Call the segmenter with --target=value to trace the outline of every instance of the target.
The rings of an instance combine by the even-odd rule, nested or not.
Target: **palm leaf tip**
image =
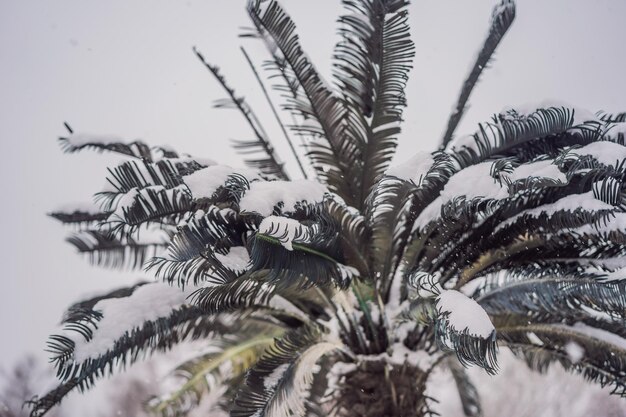
[[[502,0],[493,10],[488,34],[480,50],[472,68],[465,81],[460,92],[455,108],[449,118],[446,130],[442,139],[442,146],[445,147],[452,139],[455,131],[464,113],[469,98],[483,71],[488,65],[492,58],[492,55],[510,27],[515,17],[516,10],[514,1],[510,0]]]

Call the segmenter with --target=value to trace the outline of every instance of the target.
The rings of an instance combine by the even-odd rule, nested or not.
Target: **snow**
[[[585,352],[584,348],[577,343],[570,340],[565,346],[565,350],[569,358],[572,363],[578,363],[584,356]]]
[[[392,344],[389,350],[391,354],[386,354],[388,363],[400,366],[404,365],[406,363],[419,368],[423,370],[427,370],[437,358],[436,354],[431,354],[422,349],[415,351],[409,349],[401,342],[397,342]]]
[[[474,300],[455,290],[443,290],[438,298],[436,305],[441,314],[447,314],[448,326],[452,329],[458,332],[467,331],[469,334],[483,338],[488,338],[494,333],[495,329],[487,314],[479,304]]]
[[[296,306],[286,298],[282,296],[278,295],[274,295],[268,302],[269,307],[279,310],[281,310],[291,315],[298,317],[301,321],[306,322],[310,320],[308,316],[299,308]]]
[[[69,144],[76,147],[80,147],[89,144],[100,144],[107,145],[119,143],[125,144],[134,142],[131,140],[125,140],[115,135],[96,134],[84,133],[75,133],[66,137]]]
[[[569,195],[560,199],[553,203],[544,205],[534,208],[525,210],[510,218],[500,224],[496,227],[496,231],[500,230],[505,227],[513,223],[522,216],[538,217],[543,213],[550,215],[560,211],[568,211],[572,212],[578,209],[587,211],[610,210],[614,210],[615,207],[602,201],[595,199],[592,191],[586,193]]]
[[[246,248],[242,246],[237,246],[235,247],[231,247],[229,253],[225,255],[218,253],[214,254],[218,261],[222,263],[223,266],[231,270],[236,273],[241,273],[248,269],[250,261],[250,258]]]
[[[454,138],[450,141],[446,147],[446,150],[456,149],[460,149],[464,147],[472,149],[476,149],[475,148],[476,141],[474,135],[466,134],[467,135],[462,135]]]
[[[239,174],[245,177],[250,181],[259,178],[255,170],[244,168],[235,169],[226,165],[212,165],[194,172],[194,173],[183,177],[183,180],[191,192],[194,199],[207,198],[211,198],[218,188],[224,185],[230,175]]]
[[[97,214],[102,212],[101,208],[96,203],[88,201],[83,201],[85,202],[80,202],[68,204],[64,204],[57,207],[53,212],[68,213],[66,214],[80,213]]]
[[[280,365],[271,372],[264,380],[264,387],[268,390],[274,389],[279,382],[290,365],[290,363],[286,363]]]
[[[74,360],[80,362],[103,355],[114,346],[115,342],[127,332],[139,327],[145,322],[168,316],[173,310],[183,305],[187,294],[178,288],[161,283],[155,283],[139,286],[129,297],[100,300],[92,309],[101,312],[103,316],[101,320],[97,322],[97,328],[93,330],[93,337],[87,341],[80,334],[73,332],[69,336],[75,341]]]
[[[499,113],[507,118],[506,113],[509,111],[514,110],[518,115],[523,117],[528,116],[540,109],[557,108],[564,108],[574,110],[574,117],[573,126],[577,126],[589,121],[601,121],[593,113],[583,108],[577,107],[563,101],[551,99],[548,99],[538,103],[531,103],[515,106],[507,106]]]
[[[296,238],[297,235],[297,241],[306,241],[312,233],[308,227],[303,225],[297,220],[289,218],[277,216],[269,216],[262,221],[259,227],[259,233],[276,238],[280,241],[281,245],[290,251],[294,250],[292,244]]]
[[[545,160],[543,161],[539,161],[523,164],[514,169],[512,173],[508,174],[507,176],[512,182],[531,177],[549,178],[561,183],[566,183],[567,181],[566,175],[560,171],[558,167],[553,160]]]
[[[507,186],[500,183],[490,175],[493,161],[487,161],[463,169],[451,177],[443,189],[441,195],[444,204],[459,196],[466,196],[467,199],[479,198],[492,199],[502,199],[509,196]]]
[[[392,122],[377,126],[376,127],[372,129],[372,133],[375,134],[382,131],[390,129],[399,128],[401,127],[402,123],[399,121],[395,121],[393,122]]]
[[[558,326],[584,335],[590,337],[594,338],[614,346],[622,350],[626,351],[626,339],[602,329],[592,327],[580,322],[576,322],[573,326],[560,325]]]
[[[503,182],[501,185],[496,179],[491,176],[492,161],[487,161],[463,169],[452,176],[444,187],[439,196],[427,207],[422,212],[417,219],[414,227],[418,228],[422,228],[434,219],[439,216],[442,206],[460,196],[465,196],[468,200],[478,198],[501,200],[509,196],[507,185]]]
[[[491,23],[493,26],[498,19],[501,15],[509,11],[514,11],[515,7],[515,3],[511,1],[512,2],[501,2],[495,6],[494,7],[492,11],[491,19]]]
[[[124,219],[124,211],[130,208],[134,204],[135,200],[139,195],[139,190],[136,188],[134,188],[122,195],[122,197],[118,200],[115,211],[109,216],[108,221],[115,221],[117,217],[119,219]]]
[[[618,164],[626,158],[626,147],[610,141],[596,141],[580,148],[570,150],[569,154],[578,155],[590,155],[600,163],[607,166]]]
[[[410,181],[419,186],[426,175],[434,164],[434,160],[431,153],[422,151],[420,151],[408,160],[400,164],[390,167],[386,173],[386,175],[396,177],[403,180]]]
[[[291,212],[295,210],[297,204],[305,201],[309,204],[314,204],[323,201],[324,196],[327,192],[326,188],[321,184],[315,181],[307,180],[302,180],[286,181],[278,180],[276,181],[261,181],[250,183],[250,189],[245,194],[240,202],[240,209],[244,212],[254,212],[259,214],[264,217],[270,216],[273,212],[276,205],[280,202],[284,204],[282,212]]]
[[[544,344],[540,338],[533,332],[527,332],[526,335],[530,342],[538,346],[543,346]]]
[[[336,264],[339,274],[340,272],[341,278],[342,280],[346,281],[354,279],[356,277],[360,276],[360,275],[359,271],[355,268],[351,266],[346,265],[339,263]]]
[[[588,234],[592,235],[601,234],[606,234],[612,232],[619,232],[626,233],[626,213],[619,212],[621,213],[614,213],[614,217],[609,218],[606,222],[602,222],[601,224],[590,224],[575,228],[571,230],[575,232],[581,234]]]
[[[613,123],[609,125],[607,130],[604,135],[606,137],[610,139],[616,141],[619,137],[619,135],[625,135],[626,137],[626,122],[619,122],[617,123]]]
[[[426,227],[429,223],[439,217],[441,210],[443,206],[443,200],[440,195],[430,204],[422,211],[414,223],[412,232],[418,229],[422,229]]]
[[[604,273],[606,274],[605,281],[609,282],[612,281],[621,281],[626,280],[626,267],[622,267],[622,268],[617,269],[614,271]]]

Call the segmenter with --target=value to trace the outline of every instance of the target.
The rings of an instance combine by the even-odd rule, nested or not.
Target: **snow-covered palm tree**
[[[249,1],[247,8],[253,24],[252,34],[269,46],[271,79],[278,82],[284,109],[292,115],[293,127],[282,131],[293,145],[292,135],[302,139],[306,153],[291,147],[302,171],[296,176],[286,171],[255,113],[198,51],[197,55],[230,95],[221,105],[239,109],[256,138],[235,146],[249,155],[248,168],[234,168],[148,144],[70,133],[60,141],[69,153],[89,148],[127,155],[127,160],[109,170],[108,187],[96,194],[97,208],[80,207],[51,215],[78,228],[68,240],[98,266],[147,269],[159,281],[121,289],[71,306],[64,319],[64,332],[51,337],[49,344],[61,384],[34,403],[32,416],[41,416],[71,391],[89,388],[98,378],[152,352],[165,350],[182,341],[201,340],[205,350],[176,370],[184,382],[170,394],[156,399],[148,406],[158,415],[185,415],[213,392],[216,406],[235,416],[423,416],[433,412],[433,403],[425,392],[431,372],[439,366],[452,371],[467,416],[482,414],[477,393],[463,367],[476,364],[488,373],[497,373],[498,349],[509,349],[538,372],[555,362],[623,395],[626,390],[626,172],[625,114],[592,113],[555,102],[503,110],[468,136],[454,136],[473,87],[515,17],[514,3],[504,0],[495,7],[488,35],[466,80],[438,151],[416,155],[405,163],[389,168],[402,122],[407,78],[414,52],[407,23],[407,0],[342,0],[347,12],[339,19],[341,40],[335,48],[333,85],[324,82],[300,46],[293,22],[275,1]]]

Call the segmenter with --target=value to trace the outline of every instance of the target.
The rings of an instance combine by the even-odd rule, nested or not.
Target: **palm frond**
[[[279,417],[285,415],[304,416],[306,409],[305,399],[313,382],[313,377],[318,369],[315,365],[320,358],[329,352],[341,346],[337,344],[321,340],[319,332],[308,327],[290,332],[275,341],[268,351],[250,371],[246,379],[246,384],[240,391],[235,400],[231,415],[235,417],[257,416],[262,417]]]
[[[308,175],[304,167],[299,154],[294,145],[292,140],[287,132],[287,130],[279,115],[269,94],[255,66],[247,53],[243,47],[240,47],[242,52],[260,86],[267,101],[286,141],[288,144],[296,162],[304,179],[308,179]]]
[[[558,362],[566,369],[572,372],[582,374],[586,379],[604,386],[612,386],[614,394],[625,395],[626,391],[626,344],[623,338],[607,331],[580,323],[571,326],[560,324],[521,324],[509,323],[505,321],[500,325],[495,321],[500,337],[513,352],[524,359],[533,370],[545,371],[553,362]]]
[[[113,136],[82,134],[74,132],[66,122],[65,126],[69,129],[70,136],[58,138],[61,146],[65,152],[72,153],[78,152],[85,149],[95,150],[101,152],[107,151],[117,153],[151,162],[164,158],[178,158],[177,152],[168,147],[151,147],[139,140],[129,141]]]
[[[464,113],[469,98],[484,69],[488,66],[497,47],[513,22],[515,15],[515,3],[511,0],[503,0],[492,10],[491,24],[488,34],[481,48],[469,74],[462,87],[457,103],[453,112],[449,118],[446,130],[442,140],[442,146],[446,147],[452,138],[457,127]]]
[[[250,240],[250,255],[251,263],[250,272],[267,271],[265,278],[269,283],[288,288],[297,287],[304,289],[313,285],[323,287],[334,285],[344,289],[348,287],[353,276],[358,274],[353,269],[344,265],[340,259],[336,259],[337,253],[328,252],[328,246],[322,248],[314,242],[308,243],[292,243],[292,250],[288,250],[278,237],[258,233]]]
[[[626,122],[626,112],[620,113],[615,113],[599,112],[598,114],[600,119],[606,122],[611,123],[621,123]]]
[[[220,384],[228,383],[233,380],[238,382],[248,369],[252,367],[259,359],[267,348],[271,346],[275,338],[281,335],[282,330],[276,327],[263,329],[259,326],[260,334],[253,335],[245,334],[233,335],[209,342],[212,348],[211,352],[192,359],[177,367],[174,373],[185,382],[166,397],[154,400],[150,406],[150,411],[163,417],[183,414],[188,412],[198,405],[203,396]]]
[[[464,368],[455,358],[449,357],[445,361],[454,379],[461,401],[464,414],[469,417],[478,417],[482,416],[482,409],[480,401],[480,397],[477,389],[471,380]]]
[[[126,237],[122,239],[114,237],[111,233],[99,230],[82,230],[71,235],[66,240],[76,248],[80,254],[85,255],[92,264],[106,268],[125,269],[140,269],[147,260],[164,250],[167,243],[167,234],[163,234],[160,239],[147,240],[138,238]]]
[[[234,211],[222,211],[215,206],[211,206],[205,211],[199,212],[179,228],[170,241],[165,254],[151,259],[145,269],[155,271],[156,276],[171,283],[177,280],[178,286],[185,286],[190,280],[195,286],[204,281],[219,282],[228,282],[236,278],[238,270],[229,269],[225,262],[229,260],[231,249],[235,247],[242,247],[245,243],[243,239],[247,232],[254,229]],[[247,253],[244,248],[242,255]],[[242,261],[238,263],[248,264]]]
[[[358,137],[360,142],[365,143],[363,155],[363,165],[359,181],[361,188],[359,195],[357,208],[361,207],[372,188],[388,166],[396,147],[396,136],[399,132],[403,109],[406,105],[405,88],[414,52],[414,46],[410,39],[406,7],[409,2],[404,0],[380,1],[343,1],[349,13],[339,19],[341,26],[339,32],[342,38],[335,50],[335,75],[347,105],[346,119],[351,136]]]
[[[36,417],[42,416],[51,408],[60,402],[66,395],[75,390],[83,391],[88,389],[100,378],[113,371],[115,365],[123,367],[139,359],[148,352],[163,351],[184,340],[192,340],[206,337],[215,332],[225,332],[229,329],[223,326],[217,318],[204,315],[199,309],[185,307],[173,312],[170,316],[147,322],[140,327],[126,333],[104,354],[94,359],[89,359],[81,363],[71,363],[75,342],[66,336],[57,335],[50,338],[49,348],[57,365],[59,379],[63,381],[59,386],[40,398],[35,399],[32,404],[31,416]],[[66,329],[72,329],[72,323],[68,322]]]
[[[485,289],[478,289],[477,302],[490,314],[519,314],[527,317],[538,316],[546,316],[563,318],[579,318],[596,313],[603,313],[616,318],[626,319],[626,275],[622,280],[616,279],[607,280],[602,277],[609,275],[599,272],[595,274],[589,273],[581,276],[545,277],[537,278],[531,277],[522,277],[503,279],[500,283],[494,282],[485,285]]]
[[[166,218],[176,219],[181,217],[193,208],[191,196],[185,186],[178,186],[174,188],[168,189],[162,186],[150,186],[139,190],[135,188],[123,195],[117,204],[115,210],[108,219],[108,222],[119,232],[125,233],[149,222],[159,222]]]
[[[500,114],[493,117],[491,122],[480,124],[476,133],[470,136],[457,138],[448,143],[447,149],[451,151],[451,155],[462,168],[476,163],[496,155],[504,155],[533,140],[537,140],[564,133],[575,124],[575,109],[563,107],[549,107],[547,108],[539,108],[530,114],[520,115],[515,112],[510,112],[504,115]],[[584,131],[596,132],[597,124],[593,127],[586,127]]]
[[[118,193],[126,193],[135,188],[141,189],[151,186],[162,186],[169,189],[177,186],[182,183],[182,178],[176,166],[169,160],[162,160],[155,163],[144,161],[131,160],[123,162],[116,167],[108,169],[109,175],[106,180]],[[193,167],[198,169],[200,166],[192,161],[192,167],[185,163],[186,173]]]
[[[281,162],[264,129],[254,112],[245,100],[243,96],[237,96],[234,90],[228,85],[224,76],[220,74],[219,68],[208,63],[200,52],[194,48],[194,53],[217,80],[228,94],[229,98],[227,104],[221,103],[216,104],[216,107],[227,107],[231,105],[239,110],[252,130],[255,136],[254,140],[246,142],[238,141],[234,142],[236,148],[247,154],[260,152],[264,154],[263,159],[245,160],[248,165],[259,170],[267,175],[275,176],[282,179],[289,179]]]
[[[106,220],[111,213],[103,212],[95,207],[85,207],[77,206],[75,207],[69,207],[49,213],[49,216],[54,218],[65,224],[72,224],[82,226],[86,226],[100,223]]]
[[[270,285],[266,285],[262,282],[252,278],[249,273],[237,276],[234,280],[220,284],[199,288],[190,297],[191,303],[197,306],[202,310],[208,313],[227,312],[235,311],[246,307],[267,305],[268,301],[275,293],[275,288]]]
[[[343,121],[344,109],[335,93],[326,85],[302,50],[293,22],[276,1],[272,0],[266,4],[257,0],[249,0],[247,9],[251,19],[262,38],[269,39],[281,52],[286,64],[291,68],[306,97],[306,101],[296,101],[285,106],[290,110],[307,119],[307,123],[298,126],[296,130],[311,135],[316,138],[308,144],[310,150],[308,155],[319,177],[328,185],[330,189],[338,194],[349,204],[355,206],[357,191],[348,179],[358,177],[360,145],[346,133]]]
[[[460,363],[464,365],[475,364],[483,368],[488,374],[494,374],[497,370],[497,357],[496,333],[487,314],[474,300],[463,295],[459,292],[448,290],[438,295],[437,304],[437,315],[434,322],[435,334],[437,342],[442,349],[454,352]]]

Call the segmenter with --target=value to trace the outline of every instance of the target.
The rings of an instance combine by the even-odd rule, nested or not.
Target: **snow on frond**
[[[423,271],[419,271],[409,276],[408,281],[409,285],[415,289],[419,298],[427,298],[439,295],[443,290],[440,283],[441,278],[441,274],[437,272],[431,274]]]
[[[314,227],[310,226],[306,226],[302,224],[297,220],[289,218],[277,216],[269,216],[262,221],[259,227],[259,233],[276,238],[280,241],[281,245],[291,252],[293,249],[292,242],[309,242],[316,232]]]
[[[616,347],[626,352],[626,339],[618,335],[605,330],[587,325],[581,322],[578,322],[571,326],[559,325],[559,327],[570,330],[601,341],[607,343]]]
[[[325,187],[316,181],[304,180],[286,181],[279,180],[275,181],[260,181],[251,183],[250,188],[241,199],[240,204],[240,208],[242,212],[257,213],[264,217],[270,216],[274,211],[275,206],[282,202],[282,212],[290,212],[294,211],[299,203],[306,203],[311,205],[322,202],[327,191]]]
[[[483,161],[489,157],[499,155],[500,151],[507,152],[516,147],[521,151],[532,150],[532,146],[526,144],[536,139],[567,133],[576,133],[582,137],[598,130],[600,122],[589,122],[589,125],[581,125],[573,130],[575,109],[563,107],[539,108],[536,112],[522,117],[512,110],[505,114],[495,114],[490,121],[479,124],[475,133],[469,136],[464,136],[449,142],[445,149],[461,168],[470,165]],[[522,145],[530,147],[524,149],[520,148]]]
[[[265,417],[282,417],[287,415],[297,417],[304,417],[306,410],[306,404],[305,399],[313,381],[314,374],[320,370],[316,363],[321,357],[334,350],[341,348],[341,344],[334,342],[320,342],[305,350],[294,362],[280,365],[264,380],[265,390],[273,392],[264,410],[259,410],[258,415]]]
[[[59,212],[69,214],[81,213],[92,214],[98,214],[102,212],[99,205],[92,201],[82,201],[84,202],[69,203],[58,206],[51,212],[55,213]]]
[[[435,320],[435,332],[437,343],[442,349],[454,351],[459,361],[464,365],[475,364],[481,367],[489,374],[494,374],[497,369],[497,349],[495,328],[485,310],[474,300],[455,290],[444,290],[438,297],[436,303],[438,314]]]
[[[173,310],[183,305],[187,294],[178,288],[159,283],[140,286],[129,297],[106,299],[102,300],[95,304],[93,310],[101,313],[102,317],[95,325],[90,338],[86,339],[75,333],[68,335],[75,342],[74,357],[75,362],[81,362],[101,356],[114,346],[116,340],[122,337],[125,333],[143,325],[146,321],[154,321],[159,318],[168,316]]]
[[[619,232],[623,233],[626,232],[626,213],[614,213],[613,216],[609,217],[606,221],[599,224],[587,225],[582,226],[574,229],[570,230],[579,234],[587,234],[591,235],[598,234],[607,234],[613,232]]]
[[[571,341],[565,345],[565,350],[570,361],[574,364],[578,363],[585,355],[585,351],[583,347],[579,344],[575,342]]]
[[[168,146],[159,146],[151,147],[142,141],[138,140],[129,140],[121,138],[115,135],[92,134],[86,133],[75,133],[70,131],[70,136],[62,137],[59,140],[64,151],[71,153],[80,151],[84,149],[90,149],[100,151],[107,151],[114,152],[148,161],[155,161],[167,158],[178,158],[178,153]]]
[[[247,168],[235,168],[225,165],[214,165],[197,171],[189,175],[183,177],[183,180],[189,189],[194,199],[207,198],[211,198],[220,187],[224,186],[229,177],[234,174],[238,174],[246,178],[250,182],[259,178],[257,171]]]
[[[81,202],[83,203],[67,204],[57,207],[57,209],[47,214],[65,224],[82,225],[102,222],[107,219],[109,214],[101,209],[99,205],[92,202]]]
[[[623,144],[625,140],[626,134],[626,121],[621,122],[613,123],[609,125],[604,133],[604,137],[611,141],[618,142]]]
[[[107,145],[119,143],[131,143],[134,141],[129,141],[115,135],[100,134],[78,133],[74,133],[66,138],[68,143],[69,144],[75,147],[81,147],[90,144],[98,143],[99,144]]]
[[[441,196],[444,203],[448,202],[459,196],[463,196],[468,200],[475,198],[496,199],[502,199],[509,196],[508,191],[506,186],[491,175],[493,167],[493,161],[487,161],[463,169],[456,174],[452,176],[441,192]]]
[[[515,222],[523,216],[536,218],[543,214],[550,215],[560,211],[574,212],[579,211],[602,211],[600,210],[613,211],[615,207],[595,198],[593,191],[581,194],[571,194],[556,201],[556,202],[525,210],[506,220],[496,227],[495,232]]]
[[[535,103],[529,103],[513,106],[507,106],[502,109],[500,113],[506,120],[513,120],[527,117],[541,109],[556,108],[565,108],[573,110],[573,122],[572,126],[576,126],[584,124],[586,122],[596,122],[600,121],[597,116],[587,109],[581,108],[559,100],[550,99]]]
[[[447,315],[448,326],[452,329],[458,332],[466,331],[471,335],[477,336],[485,339],[491,337],[495,329],[488,315],[476,301],[455,290],[443,290],[437,299],[437,307],[442,315]]]
[[[242,246],[236,246],[230,248],[229,252],[225,255],[215,252],[215,257],[223,266],[231,270],[236,273],[240,273],[243,272],[249,268],[250,258],[246,248]]]
[[[560,183],[567,183],[567,178],[565,173],[561,172],[557,164],[552,160],[543,160],[524,164],[523,164],[514,169],[511,173],[506,175],[507,178],[513,182],[533,177],[542,178],[548,178]]]
[[[492,176],[493,161],[486,161],[463,169],[452,176],[441,191],[439,196],[429,205],[422,211],[416,220],[413,228],[422,228],[435,219],[440,215],[442,207],[447,203],[459,197],[463,197],[468,200],[478,198],[500,200],[510,197],[506,183],[497,179]]]
[[[614,113],[603,111],[598,111],[596,114],[598,118],[608,123],[621,123],[626,122],[626,112],[618,113]]]
[[[626,158],[626,147],[610,141],[597,141],[582,147],[569,150],[569,155],[580,155],[578,156],[588,155],[592,156],[598,162],[606,166],[619,166]]]
[[[431,153],[422,151],[420,151],[408,160],[400,164],[393,166],[387,170],[386,175],[413,182],[415,185],[420,186],[424,177],[426,176],[435,162]]]
[[[336,265],[337,269],[342,281],[345,282],[350,282],[355,278],[360,276],[359,270],[355,268],[341,263],[337,263]]]

